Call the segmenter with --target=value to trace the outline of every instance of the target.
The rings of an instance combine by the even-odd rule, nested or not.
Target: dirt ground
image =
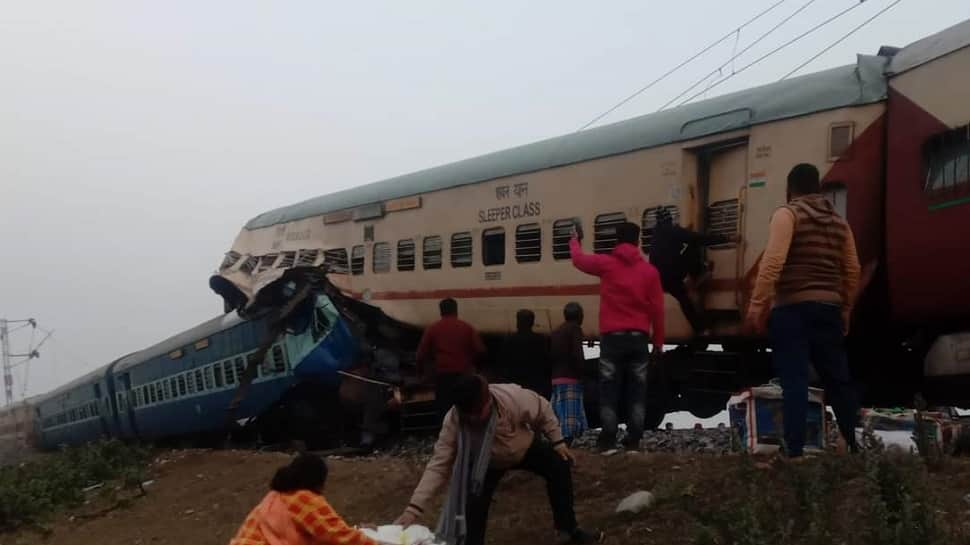
[[[157,456],[151,470],[154,481],[147,489],[147,495],[134,500],[130,505],[89,519],[85,516],[102,508],[97,498],[76,511],[60,515],[48,525],[52,531],[46,535],[31,529],[12,535],[0,535],[0,545],[72,545],[83,544],[123,545],[226,545],[249,510],[262,498],[274,469],[288,461],[287,454],[240,451],[164,451]],[[657,543],[677,544],[694,542],[693,521],[681,502],[660,502],[654,509],[632,518],[620,518],[612,513],[619,501],[637,490],[665,490],[674,482],[699,505],[715,506],[739,486],[732,480],[738,456],[647,454],[621,454],[609,458],[579,450],[575,474],[576,511],[581,525],[606,531],[605,544]],[[324,495],[350,523],[390,523],[403,509],[422,469],[420,462],[402,458],[381,457],[356,459],[330,459],[330,478]],[[509,473],[497,492],[489,527],[488,543],[499,544],[554,543],[550,511],[542,481],[526,473]],[[942,475],[931,477],[947,489],[945,503],[955,506],[950,515],[970,520],[970,507],[962,498],[970,489],[970,463],[956,459]],[[767,462],[758,462],[758,471],[771,473],[777,469]],[[433,519],[421,522],[433,527]]]

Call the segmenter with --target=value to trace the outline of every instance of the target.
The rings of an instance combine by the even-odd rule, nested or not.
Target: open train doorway
[[[720,143],[698,150],[698,178],[699,202],[697,224],[701,232],[710,235],[722,235],[731,239],[728,243],[711,246],[701,251],[701,258],[709,268],[709,273],[700,288],[703,294],[703,306],[713,320],[715,329],[725,318],[736,323],[740,320],[740,297],[739,280],[741,276],[738,236],[741,227],[743,194],[747,172],[748,145],[747,138]]]

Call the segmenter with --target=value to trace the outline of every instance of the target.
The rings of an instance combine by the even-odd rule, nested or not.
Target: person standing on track
[[[650,243],[649,259],[659,272],[664,292],[668,293],[677,300],[695,335],[704,335],[708,327],[703,311],[697,308],[691,298],[685,283],[687,277],[692,278],[697,285],[699,280],[708,270],[701,256],[701,247],[729,243],[731,238],[720,235],[703,235],[674,224],[670,211],[664,207],[657,209],[655,226]]]
[[[570,245],[571,260],[577,269],[600,278],[600,307],[599,326],[601,337],[601,352],[599,370],[601,432],[597,445],[602,451],[615,448],[618,423],[617,411],[621,388],[625,389],[628,406],[628,432],[624,443],[627,448],[637,448],[643,435],[646,411],[647,372],[650,355],[651,330],[655,357],[661,355],[664,341],[664,297],[658,270],[646,260],[639,248],[640,228],[636,224],[625,222],[616,226],[617,245],[609,255],[584,255],[581,245],[582,232],[578,224]]]
[[[453,386],[462,376],[475,373],[477,360],[485,354],[485,347],[477,331],[469,324],[459,319],[457,302],[450,297],[439,302],[439,307],[441,319],[425,329],[416,354],[416,359],[424,375],[424,367],[430,360],[433,364],[433,370],[435,385],[435,399],[440,422],[454,403]]]
[[[813,364],[822,381],[844,439],[851,450],[856,450],[855,430],[858,406],[856,393],[852,387],[844,344],[860,272],[854,237],[848,224],[837,214],[829,201],[822,195],[818,169],[812,165],[803,163],[795,166],[788,175],[788,203],[775,211],[770,222],[768,239],[744,323],[746,333],[762,334],[767,330],[771,342],[773,362],[782,384],[784,436],[788,456],[797,457],[803,455],[808,399],[808,366]]]

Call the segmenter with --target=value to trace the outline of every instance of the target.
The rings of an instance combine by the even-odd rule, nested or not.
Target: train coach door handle
[[[735,239],[736,262],[735,285],[735,295],[736,303],[739,309],[743,306],[743,288],[742,284],[744,276],[744,258],[746,246],[744,235],[745,231],[746,211],[746,200],[748,192],[747,183],[743,183],[738,192],[738,221],[736,226]]]

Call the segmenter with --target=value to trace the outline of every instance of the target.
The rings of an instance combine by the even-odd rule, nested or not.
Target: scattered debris
[[[636,514],[651,507],[655,502],[655,497],[650,491],[638,491],[623,499],[616,508],[615,513],[629,513]]]
[[[82,491],[85,494],[104,487],[105,482],[99,482],[99,483],[83,488]]]

